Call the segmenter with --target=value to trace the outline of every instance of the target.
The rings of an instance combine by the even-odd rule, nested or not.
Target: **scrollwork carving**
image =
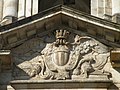
[[[102,70],[107,61],[109,56],[109,52],[108,48],[99,42],[92,38],[87,36],[83,36],[77,35],[74,37],[74,42],[69,42],[71,38],[69,38],[70,34],[67,30],[61,29],[56,31],[56,38],[54,42],[53,41],[49,43],[45,42],[43,38],[39,39],[33,39],[33,40],[36,44],[35,46],[31,46],[29,50],[26,51],[30,52],[23,55],[28,55],[30,54],[31,51],[31,55],[36,55],[35,58],[30,58],[31,68],[30,66],[31,70],[29,73],[30,77],[33,79],[42,79],[46,80],[51,79],[63,80],[68,79],[72,79],[72,75],[73,77],[74,75],[80,77],[89,78],[89,75],[95,71],[98,70]],[[30,43],[30,41],[28,41],[27,44],[28,46]],[[16,48],[17,49],[21,48],[21,46]],[[38,50],[35,50],[36,46]],[[22,59],[23,57],[22,55],[24,54],[21,54]],[[25,43],[24,45],[26,45]],[[14,50],[13,51],[14,53]]]

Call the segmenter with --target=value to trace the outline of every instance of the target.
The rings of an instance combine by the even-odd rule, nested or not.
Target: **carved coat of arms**
[[[70,41],[70,32],[69,32],[66,30],[60,29],[62,30],[56,30],[56,41],[52,43],[46,45],[46,47],[42,50],[42,54],[40,57],[42,58],[40,62],[40,64],[37,68],[37,70],[35,68],[31,73],[31,77],[36,77],[42,79],[58,79],[56,80],[72,79],[74,75],[75,76],[79,76],[82,75],[82,77],[87,78],[89,74],[90,73],[91,73],[102,68],[108,59],[109,55],[107,50],[101,49],[103,50],[99,51],[100,47],[99,48],[98,42],[95,41],[89,37],[83,36],[85,37],[81,37],[77,35],[76,35],[74,39],[74,41],[75,42],[71,43],[68,41],[68,37]],[[97,56],[100,56],[105,62],[99,60]],[[102,62],[99,64],[95,64],[95,65],[93,64],[98,62]],[[105,56],[105,59],[101,57]],[[36,74],[35,71],[39,71]],[[95,55],[98,54],[100,55]],[[99,61],[96,61],[97,60]]]

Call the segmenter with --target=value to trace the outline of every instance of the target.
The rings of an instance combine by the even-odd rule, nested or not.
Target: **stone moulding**
[[[54,81],[50,80],[40,80],[42,81],[36,80],[21,80],[11,81],[11,84],[14,89],[15,87],[15,90],[20,90],[18,89],[23,90],[30,89],[34,90],[39,89],[37,90],[46,89],[44,90],[53,89],[78,89],[78,90],[83,88],[85,89],[89,88],[93,89],[97,88],[96,89],[102,88],[100,89],[105,89],[109,87],[112,83],[112,81],[110,80],[88,80],[82,79],[84,80],[52,80]]]

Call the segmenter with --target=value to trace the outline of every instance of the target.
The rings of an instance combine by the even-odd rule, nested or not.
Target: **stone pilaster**
[[[8,24],[13,22],[16,17],[17,19],[17,8],[18,4],[17,6],[18,0],[4,0],[3,14],[3,21],[0,23],[3,25]]]
[[[104,0],[104,14],[108,15],[112,15],[112,0]]]
[[[26,0],[26,11],[25,9],[26,13],[26,17],[28,17],[32,15],[32,0]]]
[[[104,0],[91,0],[91,15],[102,18],[104,14]]]
[[[112,1],[110,0],[104,0],[104,13],[103,18],[110,21],[112,20]]]
[[[25,0],[19,0],[18,9],[18,19],[21,19],[25,18]]]
[[[96,16],[97,16],[97,0],[91,0],[91,15]]]
[[[104,0],[97,0],[97,16],[101,18],[103,17],[104,13]]]
[[[32,15],[39,13],[38,12],[38,0],[33,0],[32,11]]]
[[[109,16],[113,13],[112,12],[111,0],[91,0],[91,15],[102,18],[107,19],[105,18],[110,19],[111,19],[111,16]]]
[[[0,23],[2,19],[3,9],[3,0],[0,0]]]
[[[18,11],[18,18],[21,19],[26,18],[24,17],[29,17],[30,16],[38,13],[38,0],[19,0]]]

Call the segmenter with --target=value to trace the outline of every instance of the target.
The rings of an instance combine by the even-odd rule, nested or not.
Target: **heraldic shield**
[[[69,55],[70,53],[68,45],[69,45],[67,41],[66,40],[67,36],[68,38],[69,32],[65,30],[57,30],[56,33],[56,42],[54,43],[54,47],[52,57],[54,63],[59,66],[63,66],[67,64],[69,60]]]
[[[68,47],[65,45],[62,46],[61,44],[60,46],[55,49],[57,50],[54,50],[52,57],[53,55],[53,62],[59,66],[63,66],[67,64],[69,60],[69,56],[70,52]]]

